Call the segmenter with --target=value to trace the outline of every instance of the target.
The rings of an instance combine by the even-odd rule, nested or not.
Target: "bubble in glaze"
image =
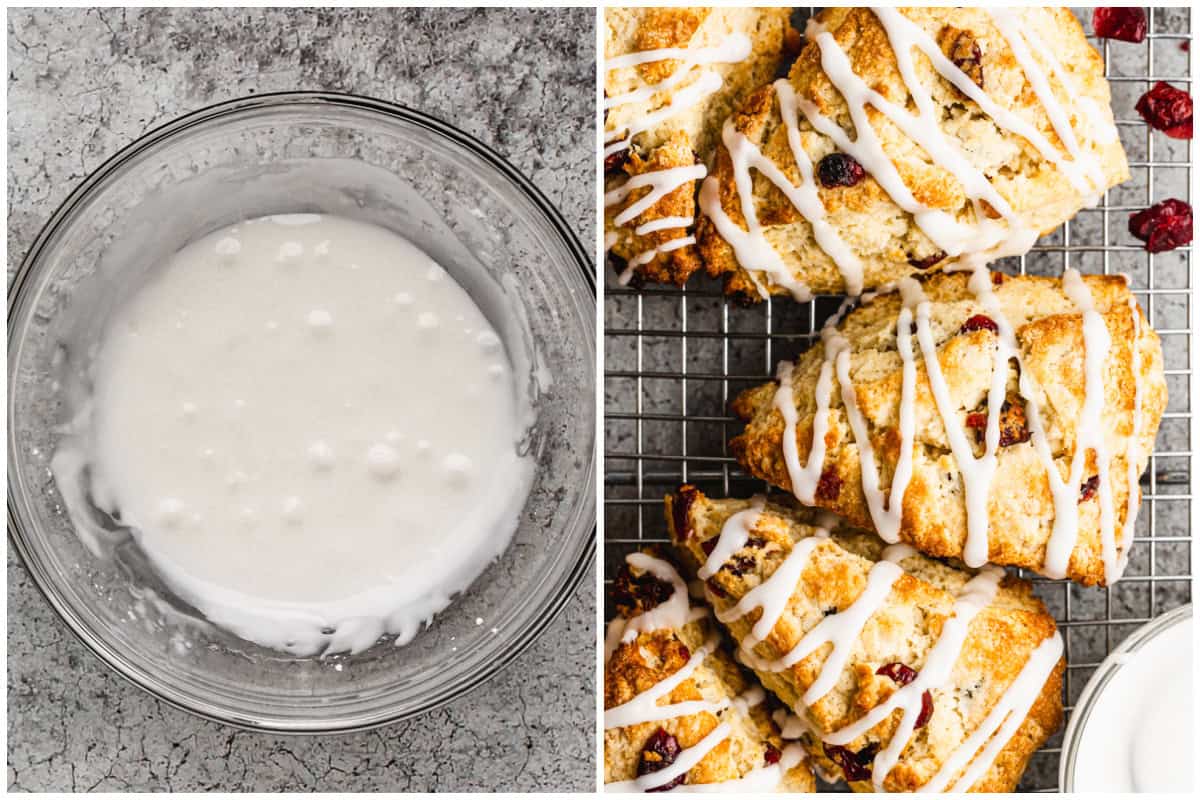
[[[434,283],[439,282],[446,277],[446,270],[439,265],[435,264],[431,264],[427,271],[426,276],[429,281]]]
[[[322,309],[313,309],[308,314],[306,318],[307,324],[316,332],[325,333],[333,326],[333,316],[329,311]]]
[[[464,486],[468,483],[472,466],[471,460],[465,455],[458,453],[450,453],[443,461],[443,467],[451,484],[459,487]]]
[[[299,497],[293,495],[285,498],[281,505],[281,516],[289,524],[298,524],[302,518],[302,511],[303,503]]]
[[[312,466],[319,471],[328,471],[334,466],[335,456],[333,449],[328,443],[322,440],[318,440],[309,445],[308,454],[309,460]]]
[[[401,291],[396,293],[393,297],[393,301],[397,306],[404,307],[410,307],[413,303],[413,298],[410,293]]]
[[[479,344],[483,351],[489,353],[497,351],[500,347],[501,342],[498,336],[493,331],[482,331],[476,338],[477,343]]]
[[[315,245],[314,250],[314,254],[321,259],[325,259],[330,253],[330,240],[322,240]]]
[[[382,480],[390,480],[399,473],[401,466],[401,458],[399,453],[392,447],[387,444],[378,443],[371,446],[367,452],[366,459],[369,472],[375,477]]]
[[[289,241],[283,243],[279,248],[276,258],[278,262],[282,263],[294,261],[298,259],[302,256],[304,251],[303,247],[299,242],[293,241]]]
[[[504,378],[506,371],[502,364],[492,364],[487,369],[488,376],[494,380],[498,381]]]
[[[158,505],[158,516],[161,523],[169,527],[177,527],[182,520],[184,515],[184,504],[178,498],[168,497],[161,500]]]
[[[195,416],[198,410],[196,404],[189,401],[184,401],[181,406],[181,415],[185,418],[191,418]]]
[[[429,312],[423,312],[419,314],[417,322],[419,328],[426,330],[432,330],[437,328],[439,324],[439,320],[436,314]]]
[[[228,264],[233,262],[235,258],[241,251],[241,242],[229,235],[218,240],[214,248],[217,255],[221,257],[222,262]]]

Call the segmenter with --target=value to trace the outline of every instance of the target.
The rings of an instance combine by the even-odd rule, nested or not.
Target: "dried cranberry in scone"
[[[1145,243],[1145,250],[1152,253],[1165,252],[1190,243],[1192,239],[1192,208],[1188,203],[1177,199],[1168,199],[1130,216],[1129,227],[1130,234]]]
[[[1159,81],[1139,99],[1135,107],[1138,113],[1149,126],[1164,133],[1171,138],[1184,139],[1192,139],[1193,100],[1189,94],[1164,82]]]
[[[659,727],[652,735],[643,748],[636,772],[639,777],[664,769],[675,762],[681,750],[677,739],[663,728]],[[659,792],[668,791],[684,783],[686,776],[685,772],[665,784],[646,790],[650,792]]]

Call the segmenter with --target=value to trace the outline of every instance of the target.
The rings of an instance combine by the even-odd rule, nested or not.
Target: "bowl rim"
[[[1138,651],[1166,631],[1192,618],[1192,603],[1189,602],[1153,618],[1136,629],[1123,640],[1105,657],[1087,682],[1076,703],[1063,736],[1059,766],[1059,792],[1075,793],[1075,765],[1084,732],[1096,704],[1102,697],[1105,689],[1123,665],[1125,657]]]
[[[560,579],[561,591],[549,593],[549,601],[502,651],[477,669],[407,709],[369,714],[347,715],[318,723],[289,717],[243,716],[167,686],[148,670],[115,651],[108,643],[94,638],[59,594],[28,546],[18,514],[12,474],[8,479],[8,537],[31,581],[72,634],[113,673],[161,701],[190,714],[242,730],[302,735],[342,733],[375,729],[436,710],[490,682],[536,641],[562,612],[594,563],[597,525],[594,497],[597,454],[596,434],[593,430],[584,491],[568,526],[589,529],[577,557]],[[550,225],[581,271],[589,294],[596,298],[596,269],[590,254],[558,209],[532,181],[488,145],[452,125],[406,105],[352,93],[324,91],[282,91],[243,96],[207,105],[150,128],[94,168],[62,201],[41,228],[14,273],[8,291],[8,349],[10,370],[17,351],[13,310],[26,292],[37,262],[78,207],[119,168],[144,153],[202,124],[266,108],[321,105],[367,112],[413,124],[471,153],[525,196]],[[10,465],[16,452],[11,424],[7,435]],[[595,354],[595,325],[584,325],[584,330]],[[592,524],[577,522],[591,508]],[[11,417],[13,406],[10,394],[8,412]]]

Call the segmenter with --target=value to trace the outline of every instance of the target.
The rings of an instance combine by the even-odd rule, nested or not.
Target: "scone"
[[[673,8],[609,8],[604,11],[606,249],[622,268],[622,283],[637,275],[654,281],[682,283],[701,266],[695,246],[694,229],[696,187],[705,174],[720,133],[720,123],[729,116],[735,97],[776,77],[787,42],[797,38],[789,23],[790,8]]]
[[[921,555],[905,544],[887,546],[872,534],[819,526],[816,511],[762,500],[710,500],[694,487],[684,486],[666,504],[669,527],[686,568],[705,582],[705,594],[720,621],[739,645],[737,655],[794,714],[794,720],[779,719],[789,734],[798,732],[820,771],[843,775],[855,791],[1013,791],[1032,755],[1062,723],[1063,642],[1053,620],[1027,583],[991,565],[977,572],[955,568]]]
[[[1121,276],[1085,276],[1068,269],[1062,279],[980,272],[939,274],[922,283],[906,277],[895,292],[874,297],[822,333],[823,343],[779,368],[776,382],[750,389],[733,401],[734,412],[749,422],[730,448],[745,470],[793,493],[800,501],[838,514],[856,526],[877,531],[887,542],[905,541],[930,556],[960,559],[972,568],[988,563],[1017,566],[1090,585],[1114,583],[1127,562],[1140,495],[1139,478],[1147,464],[1167,399],[1161,346]]]
[[[609,625],[604,676],[605,780],[607,791],[665,791],[680,786],[730,792],[811,792],[815,784],[804,750],[795,743],[784,743],[767,710],[763,690],[750,684],[725,651],[707,608],[691,608],[686,586],[670,563],[646,553],[633,553],[615,580],[614,599],[619,615]]]
[[[1071,12],[1064,8],[988,9],[957,7],[899,9],[827,8],[811,21],[804,48],[786,78],[751,93],[724,126],[716,166],[700,192],[699,247],[709,273],[724,278],[727,291],[755,298],[784,293],[806,300],[812,292],[858,294],[914,274],[956,265],[979,266],[999,257],[1027,252],[1039,234],[1049,232],[1130,175],[1114,123],[1103,63]]]

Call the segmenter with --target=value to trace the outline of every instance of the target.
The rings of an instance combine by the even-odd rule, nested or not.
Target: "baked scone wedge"
[[[793,718],[778,720],[806,746],[820,771],[843,775],[855,791],[1013,791],[1032,755],[1062,723],[1063,642],[1053,620],[1027,583],[991,565],[975,573],[926,558],[905,544],[887,546],[872,534],[818,524],[817,513],[788,503],[710,499],[693,486],[685,486],[666,500],[667,521],[685,568],[705,582],[705,594],[716,615],[738,644],[737,657],[753,669],[764,686],[793,711]]]
[[[1020,567],[1089,585],[1110,584],[1120,577],[1128,558],[1140,496],[1139,478],[1147,465],[1167,399],[1161,347],[1122,276],[1083,276],[1071,269],[1060,279],[1026,276],[981,272],[936,274],[921,283],[906,277],[896,292],[866,300],[835,327],[827,326],[819,343],[792,363],[780,363],[776,381],[745,391],[733,402],[733,410],[748,423],[730,450],[748,472],[792,493],[803,503],[837,513],[858,528],[873,529],[888,542],[905,541],[928,555],[959,559],[974,568],[987,563]]]
[[[1052,230],[1130,175],[1114,123],[1103,63],[1072,13],[1064,8],[842,8],[823,9],[810,23],[805,45],[787,77],[750,94],[725,124],[715,166],[700,194],[699,246],[709,273],[725,279],[727,291],[755,298],[788,293],[805,300],[813,293],[858,294],[914,274],[958,264],[976,265],[1028,251],[1039,234]]]
[[[687,587],[671,563],[648,553],[631,553],[615,580],[614,599],[619,614],[608,626],[604,680],[604,754],[606,791],[665,791],[674,788],[737,792],[811,792],[816,786],[804,751],[798,744],[784,742],[765,705],[763,689],[751,684],[726,652],[714,621],[705,607],[691,608]]]
[[[728,117],[736,97],[776,77],[789,42],[794,50],[798,39],[789,22],[790,8],[608,8],[604,10],[605,168],[606,249],[621,268],[621,282],[635,278],[681,284],[702,266],[694,244],[695,192],[711,161],[722,121]]]

